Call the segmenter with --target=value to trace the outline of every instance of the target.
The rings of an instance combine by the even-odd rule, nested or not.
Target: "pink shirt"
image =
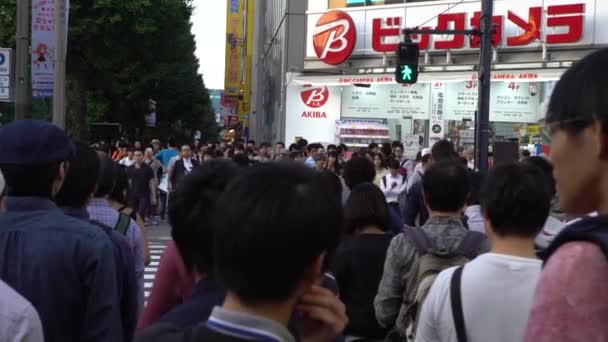
[[[532,309],[526,331],[525,342],[595,341],[608,341],[608,260],[599,247],[589,242],[569,242],[559,248],[550,258],[543,271],[536,292]]]
[[[170,241],[164,251],[160,261],[159,266],[147,304],[137,326],[137,333],[147,327],[156,323],[162,316],[181,303],[189,296],[195,283],[194,277],[186,269],[183,261],[174,241]]]

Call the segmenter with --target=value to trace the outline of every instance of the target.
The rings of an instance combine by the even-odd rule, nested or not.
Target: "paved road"
[[[151,258],[151,262],[149,266],[145,268],[144,279],[145,300],[146,304],[151,290],[162,254],[168,242],[171,238],[170,233],[170,226],[166,223],[161,223],[160,225],[148,227],[148,236]]]

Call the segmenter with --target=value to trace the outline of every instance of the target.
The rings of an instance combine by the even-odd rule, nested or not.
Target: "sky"
[[[194,0],[194,4],[195,8],[192,19],[192,31],[195,36],[197,48],[196,55],[199,59],[200,67],[199,71],[203,75],[205,84],[208,89],[224,89],[224,83],[225,56],[226,8],[226,0]]]

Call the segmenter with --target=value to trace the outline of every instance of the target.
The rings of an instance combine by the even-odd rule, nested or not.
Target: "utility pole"
[[[17,3],[17,26],[16,35],[17,41],[16,64],[15,100],[15,120],[23,119],[26,117],[29,100],[27,76],[28,68],[28,61],[30,57],[29,50],[29,34],[30,10],[29,6],[31,1],[27,0],[19,0]]]
[[[482,15],[480,21],[481,34],[480,63],[478,77],[479,77],[478,98],[478,105],[477,116],[475,122],[475,169],[482,173],[487,173],[488,169],[489,127],[491,75],[492,49],[492,44],[493,26],[492,22],[493,10],[493,0],[482,0]]]
[[[55,34],[55,48],[54,71],[53,107],[53,123],[59,127],[65,130],[65,93],[67,36],[66,0],[55,0],[54,8]]]

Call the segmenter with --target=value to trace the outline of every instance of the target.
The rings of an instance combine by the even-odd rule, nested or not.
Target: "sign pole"
[[[482,173],[487,173],[489,167],[488,162],[489,136],[490,93],[491,83],[492,42],[493,26],[492,22],[493,8],[493,0],[482,0],[482,16],[480,21],[481,31],[480,65],[479,70],[478,105],[478,109],[476,114],[475,127],[475,169]]]
[[[17,27],[16,34],[17,38],[16,65],[15,102],[15,120],[24,119],[26,116],[29,102],[27,77],[29,53],[29,42],[30,0],[17,1]]]
[[[65,90],[66,68],[66,47],[67,43],[66,6],[66,0],[55,0],[54,8],[55,32],[55,48],[54,71],[53,107],[53,123],[59,127],[65,130]]]

